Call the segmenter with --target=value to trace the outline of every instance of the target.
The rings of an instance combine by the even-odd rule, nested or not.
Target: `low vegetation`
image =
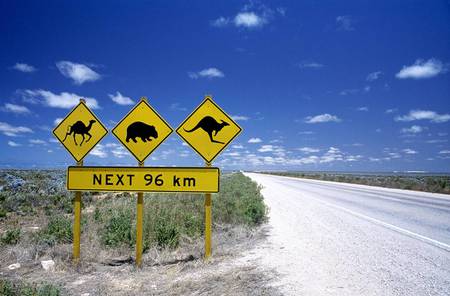
[[[23,282],[13,282],[8,280],[4,280],[0,279],[0,295],[5,296],[57,296],[61,295],[61,291],[59,287],[47,283],[34,284],[30,284]]]
[[[56,270],[71,268],[71,245],[73,232],[72,193],[65,191],[65,171],[0,171],[0,265],[5,267],[16,262],[40,267],[39,261],[53,259],[57,264]],[[94,193],[83,193],[82,204],[81,247],[82,259],[85,264],[98,263],[102,264],[112,258],[134,256],[135,240],[136,195],[128,193]],[[177,193],[167,194],[147,193],[144,197],[144,253],[161,254],[161,252],[176,253],[181,249],[196,249],[195,258],[201,257],[203,247],[202,242],[204,231],[204,197],[200,194],[183,194]],[[252,229],[267,220],[267,210],[258,186],[247,177],[240,173],[222,175],[220,193],[213,195],[213,231],[229,238],[238,229]],[[0,295],[59,295],[61,290],[57,286],[20,283],[3,280],[0,284]]]
[[[421,191],[439,193],[450,194],[450,175],[437,175],[433,176],[420,174],[389,175],[385,174],[355,174],[315,172],[266,172],[266,173],[275,175],[295,177],[320,180],[350,183],[374,186]]]

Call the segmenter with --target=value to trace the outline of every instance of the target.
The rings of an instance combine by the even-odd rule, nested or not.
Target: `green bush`
[[[36,284],[18,283],[12,283],[11,281],[5,280],[0,279],[0,295],[5,296],[57,296],[61,295],[60,288],[51,284],[47,284],[43,283],[38,286]]]
[[[1,242],[4,244],[14,245],[18,243],[20,239],[21,231],[21,229],[19,228],[14,228],[10,230],[7,230],[3,236],[1,238]]]
[[[145,251],[152,246],[174,248],[178,247],[182,237],[196,238],[204,234],[204,194],[184,194],[180,193],[166,194],[150,193],[145,195],[144,204],[143,246]],[[240,173],[226,175],[222,177],[220,193],[213,195],[213,224],[219,224],[246,225],[252,227],[263,223],[267,216],[267,209],[264,203],[258,185],[249,178]],[[95,221],[101,225],[98,233],[103,244],[110,247],[116,247],[125,245],[131,247],[135,245],[135,215],[135,199],[126,194],[120,197],[116,196],[115,201],[97,205],[92,216],[92,223]]]
[[[50,245],[54,245],[57,243],[71,243],[73,237],[72,226],[72,222],[69,218],[62,216],[55,216],[50,218],[46,228],[39,233],[39,240],[46,243]]]
[[[213,214],[219,222],[231,224],[245,224],[251,226],[255,226],[264,222],[267,217],[267,209],[260,192],[261,188],[249,178],[240,173],[236,173],[228,176],[221,183],[220,193],[213,198]]]
[[[122,244],[126,244],[130,246],[134,245],[134,240],[133,235],[134,229],[132,223],[133,216],[132,218],[131,210],[124,208],[120,208],[109,211],[109,218],[106,223],[102,230],[102,240],[105,245],[112,247],[116,247]]]
[[[0,219],[3,218],[5,218],[7,214],[7,211],[2,207],[0,207]]]
[[[165,211],[161,211],[157,217],[156,221],[155,230],[156,242],[159,247],[165,247],[176,248],[179,243],[179,230],[176,224],[172,220],[168,213]]]

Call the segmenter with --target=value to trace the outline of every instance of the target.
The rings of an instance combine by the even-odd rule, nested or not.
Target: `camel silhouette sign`
[[[143,162],[173,131],[169,124],[149,105],[146,98],[142,98],[130,112],[113,128],[112,132],[118,139],[130,152],[139,162]]]
[[[80,100],[80,102],[56,127],[52,132],[55,136],[74,158],[79,163],[95,146],[108,132],[105,127],[95,115],[86,105],[85,100]]]
[[[210,96],[206,96],[204,101],[195,109],[177,129],[176,131],[186,143],[190,145],[207,163],[211,163],[217,155],[224,150],[227,146],[242,130],[240,126],[215,103]]]

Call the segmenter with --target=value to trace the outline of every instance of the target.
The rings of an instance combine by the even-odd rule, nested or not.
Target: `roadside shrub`
[[[159,247],[163,247],[176,248],[179,243],[179,230],[166,211],[161,211],[156,220],[155,230],[156,242]]]
[[[7,211],[2,207],[0,207],[0,219],[3,218],[5,218],[7,214]]]
[[[73,235],[72,230],[72,222],[70,219],[63,216],[55,216],[50,218],[46,228],[39,233],[39,240],[46,243],[50,245],[54,245],[57,243],[71,243]]]
[[[40,285],[23,283],[14,283],[10,281],[0,279],[0,295],[5,296],[60,296],[61,294],[60,288],[54,285],[50,284],[46,284],[44,283]]]
[[[109,217],[102,231],[102,240],[105,245],[112,247],[116,247],[122,244],[125,244],[131,246],[134,244],[134,240],[133,236],[134,228],[132,224],[132,219],[135,217],[132,217],[131,210],[123,208],[118,208],[114,209],[111,209],[108,211]]]
[[[1,238],[1,242],[4,244],[14,245],[18,243],[20,239],[21,231],[21,229],[19,228],[14,228],[10,230],[8,230],[6,231]]]
[[[213,198],[213,205],[214,215],[221,223],[236,224],[245,224],[249,226],[256,226],[267,220],[267,208],[263,201],[263,197],[260,192],[261,188],[254,182],[252,180],[241,173],[234,173],[224,178],[221,183],[220,193]]]

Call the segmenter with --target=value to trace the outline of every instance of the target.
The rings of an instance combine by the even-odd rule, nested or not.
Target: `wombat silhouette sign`
[[[113,128],[112,132],[118,139],[130,152],[139,162],[143,162],[173,131],[169,124],[149,105],[146,98],[142,98],[130,112]]]
[[[74,158],[77,162],[81,161],[108,132],[105,127],[95,115],[86,105],[86,104],[83,100],[54,128],[53,133],[55,136]]]
[[[196,152],[202,156],[207,163],[211,163],[218,154],[225,149],[228,144],[242,131],[241,127],[216,104],[213,101],[211,97],[206,96],[204,101],[199,105],[177,129],[176,131]]]
[[[133,123],[128,126],[127,131],[126,142],[129,142],[130,138],[134,143],[138,143],[137,142],[136,138],[140,138],[143,142],[151,141],[152,136],[154,139],[158,138],[158,134],[154,126],[143,123],[145,122],[138,121]]]

